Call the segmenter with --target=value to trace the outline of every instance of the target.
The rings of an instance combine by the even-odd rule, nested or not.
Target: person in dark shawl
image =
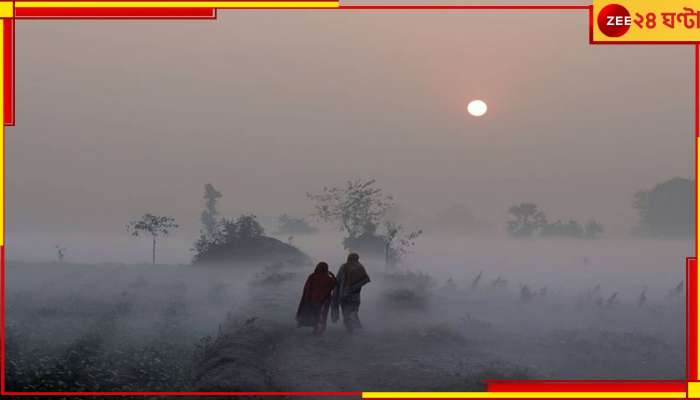
[[[327,318],[332,296],[332,292],[336,284],[336,278],[329,270],[328,264],[324,262],[319,262],[316,267],[314,272],[307,279],[303,290],[303,294],[297,312],[296,319],[299,327],[312,326],[314,334],[320,334],[325,331]]]
[[[371,281],[364,267],[359,261],[359,256],[356,252],[348,255],[347,262],[342,265],[339,270],[337,276],[337,284],[333,295],[332,310],[332,318],[333,322],[337,322],[339,318],[339,307],[342,311],[343,317],[343,322],[347,331],[349,332],[362,327],[359,317],[360,295],[362,287]]]

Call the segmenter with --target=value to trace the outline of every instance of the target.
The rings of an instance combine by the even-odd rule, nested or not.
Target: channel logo
[[[655,43],[694,44],[700,42],[700,2],[684,0],[611,0],[593,0],[591,24],[591,43],[611,42],[644,44],[645,43]]]
[[[631,13],[623,6],[618,4],[608,4],[599,12],[597,19],[598,29],[604,34],[609,37],[620,37],[629,31],[632,21]]]

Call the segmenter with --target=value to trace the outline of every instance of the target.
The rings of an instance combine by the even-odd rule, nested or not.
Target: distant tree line
[[[657,238],[685,238],[690,237],[694,234],[695,220],[695,182],[688,179],[676,177],[658,184],[651,189],[639,191],[634,195],[633,206],[638,214],[638,224],[631,232],[636,235]],[[507,222],[507,231],[511,236],[520,238],[535,237],[560,237],[593,239],[598,238],[604,233],[603,225],[592,219],[584,225],[572,219],[565,222],[560,219],[550,223],[545,213],[534,203],[524,202],[510,207],[508,211],[510,218]]]
[[[592,219],[584,225],[575,220],[571,219],[566,222],[559,220],[549,223],[546,215],[535,203],[521,203],[516,205],[511,206],[508,211],[511,217],[507,224],[507,230],[510,235],[517,238],[540,237],[563,237],[581,239],[598,239],[603,233],[603,225]]]
[[[422,230],[409,231],[388,216],[388,211],[395,206],[393,197],[384,193],[374,180],[358,180],[347,181],[346,186],[324,187],[321,193],[306,195],[314,204],[314,215],[318,220],[337,224],[339,230],[347,234],[342,243],[345,249],[371,255],[383,255],[387,268],[393,267],[400,263],[415,245],[415,240],[422,234]],[[221,218],[216,204],[222,195],[212,184],[206,184],[204,188],[205,206],[200,218],[202,225],[200,236],[194,244],[194,263],[206,260],[225,260],[232,257],[272,254],[292,256],[300,260],[308,258],[291,244],[291,236],[288,244],[264,235],[265,231],[254,214],[243,214],[233,219]],[[658,184],[651,189],[639,191],[634,195],[633,206],[638,212],[638,224],[633,230],[633,234],[657,238],[684,238],[693,236],[695,225],[695,181],[676,177]],[[508,210],[507,233],[513,237],[521,238],[542,237],[560,237],[582,239],[597,239],[605,233],[602,224],[591,218],[585,225],[574,219],[549,221],[545,212],[534,203],[524,202],[511,206]],[[178,226],[174,218],[148,213],[126,225],[132,236],[148,235],[152,242],[151,263],[155,264],[158,238],[170,235]],[[278,219],[278,234],[312,234],[318,231],[304,219],[282,214]],[[56,245],[59,263],[64,260],[66,249]]]

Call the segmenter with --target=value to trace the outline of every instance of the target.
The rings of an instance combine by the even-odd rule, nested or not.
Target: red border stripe
[[[7,126],[14,126],[15,122],[15,59],[15,23],[14,19],[4,19],[4,34],[3,59],[3,75],[4,83],[3,104],[4,124]]]
[[[492,392],[686,392],[686,381],[644,381],[487,381],[487,391]]]
[[[15,8],[16,18],[27,19],[35,18],[40,19],[128,19],[136,18],[163,19],[216,19],[216,10],[212,8],[161,8],[157,7],[149,8],[132,8],[120,7],[98,8],[49,8]]]
[[[686,359],[687,378],[690,382],[698,380],[698,373],[697,369],[698,359],[698,350],[697,345],[698,341],[697,318],[697,306],[698,292],[697,281],[698,277],[697,260],[693,258],[687,258],[686,293],[687,297],[686,304],[686,323],[687,333],[686,337],[687,345],[687,361]]]
[[[588,5],[341,5],[338,7],[342,9],[373,10],[587,10],[591,7]]]

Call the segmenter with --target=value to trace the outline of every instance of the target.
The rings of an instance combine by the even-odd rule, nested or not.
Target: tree
[[[563,223],[560,219],[553,223],[546,223],[541,226],[540,233],[541,237],[558,237],[581,238],[584,236],[584,228],[577,220],[570,220],[566,223]]]
[[[650,228],[649,227],[650,224],[649,219],[649,203],[650,191],[639,191],[634,194],[633,206],[637,211],[639,220],[638,218],[639,229],[645,233],[649,233]]]
[[[245,214],[240,216],[235,220],[228,220],[224,219],[222,224],[223,226],[222,242],[227,243],[237,239],[253,239],[264,235],[264,228],[259,224],[255,215],[251,214]]]
[[[210,240],[216,236],[218,228],[218,217],[217,202],[222,196],[221,192],[217,191],[212,184],[208,183],[204,187],[205,191],[204,198],[206,202],[205,205],[205,209],[202,213],[200,219],[204,228],[203,234]]]
[[[139,220],[133,221],[128,224],[127,229],[132,235],[137,237],[143,234],[150,234],[152,238],[152,263],[155,264],[156,256],[156,239],[160,236],[167,236],[179,226],[175,222],[174,218],[165,216],[158,216],[151,214],[144,214]]]
[[[353,237],[347,237],[342,240],[342,243],[345,249],[354,252],[371,255],[381,256],[385,254],[385,246],[386,242],[384,236],[378,232],[378,226],[373,223],[369,222],[362,227],[361,234]]]
[[[196,262],[207,256],[211,251],[226,245],[241,241],[249,241],[264,236],[264,228],[259,224],[255,215],[251,214],[244,214],[235,219],[229,219],[223,218],[217,223],[217,227],[213,236],[209,237],[203,232],[200,233],[200,237],[195,241],[194,246],[191,250],[195,252],[194,261]]]
[[[200,232],[200,236],[195,242],[193,247],[191,251],[195,252],[194,261],[198,261],[201,256],[208,253],[217,242],[208,238],[204,232]]]
[[[385,265],[387,269],[395,267],[410,251],[415,245],[415,239],[419,237],[423,232],[421,230],[404,233],[404,229],[402,225],[397,224],[391,221],[385,221],[384,225],[385,231],[384,237],[385,247]]]
[[[532,203],[520,203],[520,204],[509,207],[509,213],[515,218],[507,222],[507,227],[509,234],[515,237],[530,237],[547,224],[546,215],[538,207],[538,206]]]
[[[585,227],[584,233],[584,237],[590,239],[597,239],[603,234],[604,230],[601,224],[594,220],[590,220]]]
[[[256,216],[252,214],[244,214],[235,219],[221,219],[219,232],[213,240],[209,240],[202,234],[192,249],[195,253],[193,259],[194,264],[216,264],[225,263],[229,264],[242,261],[249,262],[258,262],[262,261],[275,263],[279,262],[297,265],[306,264],[311,261],[309,257],[294,246],[291,242],[285,243],[277,239],[265,236],[264,228],[258,223]]]
[[[658,184],[652,190],[635,192],[633,206],[638,211],[639,219],[639,232],[655,237],[687,237],[693,235],[694,223],[695,183],[690,180],[677,177]]]
[[[59,263],[63,263],[64,262],[65,254],[67,250],[67,248],[57,245],[54,247],[56,248],[58,261]]]
[[[313,215],[323,222],[337,223],[339,230],[347,233],[349,239],[354,239],[366,233],[367,228],[379,226],[387,210],[393,206],[393,198],[383,193],[382,189],[375,187],[375,180],[359,180],[348,181],[345,187],[323,188],[323,192],[319,194],[313,194],[307,193],[307,197],[315,202],[315,211]]]

